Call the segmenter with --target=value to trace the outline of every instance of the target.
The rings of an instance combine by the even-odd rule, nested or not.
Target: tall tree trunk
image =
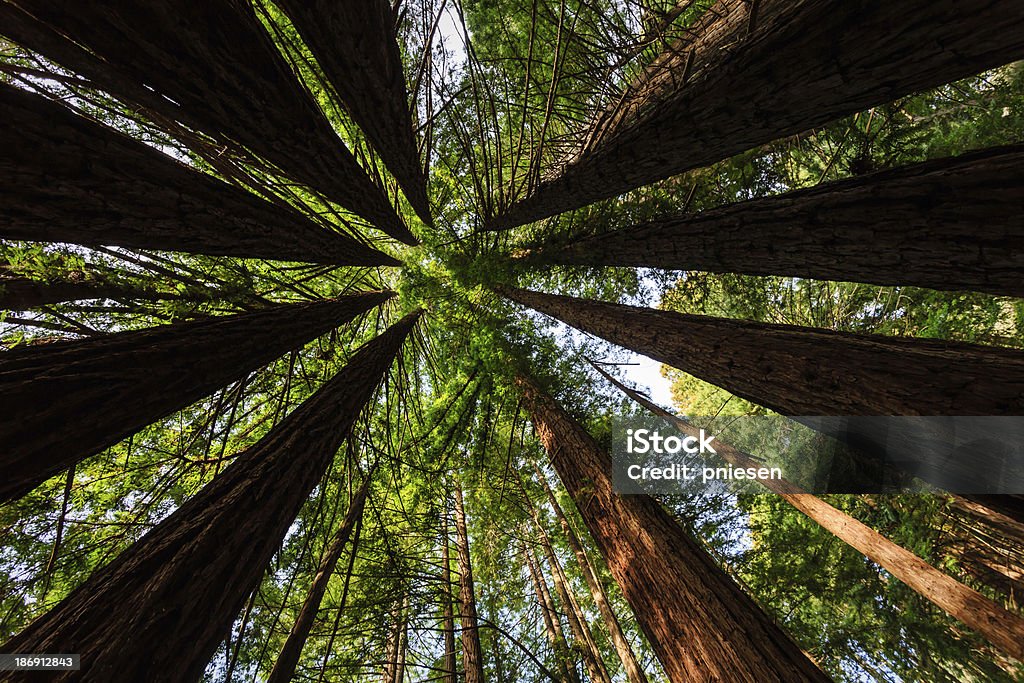
[[[728,0],[722,4],[725,25],[714,22],[699,28],[709,36],[696,35],[689,50],[672,46],[657,87],[643,93],[646,99],[625,96],[625,103],[638,112],[603,135],[599,143],[568,163],[560,173],[488,226],[492,229],[513,227],[595,202],[694,168],[708,165],[768,142],[805,131],[854,112],[1014,61],[1024,55],[1024,16],[1013,3],[984,0],[909,0],[897,3],[881,0],[836,3],[829,0],[763,0],[743,4]],[[757,8],[752,22],[748,8]]]
[[[347,514],[324,554],[308,594],[272,670],[267,679],[267,683],[288,683],[293,679],[300,655],[313,626],[331,577],[355,525],[362,515],[371,480],[372,472],[370,472],[351,500]]]
[[[574,638],[582,655],[589,679],[593,683],[611,683],[610,678],[590,629],[580,608],[547,535],[540,522],[539,517],[535,513],[534,520],[538,533],[538,539],[551,569],[552,579]]]
[[[964,497],[972,502],[984,507],[993,512],[1013,520],[1019,524],[1024,525],[1024,494],[965,494]]]
[[[395,212],[383,190],[374,184],[329,124],[310,92],[299,82],[247,0],[222,0],[204,3],[176,0],[155,3],[136,0],[114,4],[82,3],[71,0],[4,0],[0,5],[0,22],[6,36],[92,80],[99,88],[150,110],[158,115],[197,130],[244,153],[250,150],[280,168],[286,175],[323,193],[330,199],[369,220],[386,233],[411,244],[416,241]]]
[[[385,667],[382,679],[382,683],[403,683],[405,674],[408,630],[408,594],[395,606],[392,612],[394,622],[392,631],[387,642]]]
[[[1017,522],[963,497],[953,495],[947,511],[949,521],[944,542],[948,553],[954,557],[961,572],[978,582],[994,589],[1007,598],[1003,604],[1019,605],[1024,595],[1024,527]]]
[[[561,525],[568,544],[576,557],[582,574],[594,601],[597,606],[623,667],[624,672],[629,683],[649,683],[632,649],[611,606],[604,588],[583,547],[569,523],[548,482],[539,467],[535,467],[535,472]]]
[[[96,572],[59,604],[3,645],[6,652],[82,653],[81,671],[54,673],[53,680],[122,680],[183,683],[197,681],[248,595],[256,588],[268,564],[312,489],[320,482],[361,411],[383,379],[418,317],[418,312],[408,316],[356,352],[344,368],[256,444],[242,453],[224,472],[109,564]],[[29,672],[11,672],[5,681],[34,681]]]
[[[558,663],[563,680],[567,683],[581,683],[575,664],[571,657],[572,652],[565,637],[561,624],[559,614],[538,562],[530,548],[524,542],[522,549],[535,589],[541,609],[542,614],[548,639]]]
[[[484,683],[483,658],[480,640],[469,543],[461,484],[456,481],[453,488],[458,563],[460,580],[460,619],[462,630],[463,662],[465,683]]]
[[[453,607],[450,548],[447,517],[446,511],[442,516],[442,594],[441,592],[444,645],[443,672],[442,683],[457,683],[458,676]]]
[[[858,334],[684,314],[501,287],[496,290],[507,297],[582,330],[672,366],[785,415],[1012,415],[1024,412],[1024,352],[1013,349],[919,339]]]
[[[13,419],[0,420],[0,443],[6,444],[0,457],[0,502],[17,498],[60,471],[120,441],[145,426],[191,404],[218,389],[386,301],[393,292],[373,292],[314,303],[280,305],[261,311],[107,335],[84,340],[13,349],[0,355],[0,413]]]
[[[4,277],[0,274],[0,310],[25,311],[48,305],[80,300],[99,299],[131,300],[138,299],[152,301],[181,298],[178,293],[162,292],[153,289],[131,288],[108,283],[95,279],[43,281],[20,277]]]
[[[773,621],[728,576],[663,507],[648,495],[620,496],[612,491],[610,455],[595,440],[531,379],[521,374],[517,380],[539,437],[623,593],[671,681],[745,681],[763,683],[771,681],[827,681],[825,676]]]
[[[0,115],[7,124],[0,129],[0,202],[6,208],[0,216],[0,238],[60,242],[97,246],[110,245],[241,257],[318,262],[343,265],[398,265],[398,261],[345,235],[317,226],[296,212],[263,200],[250,193],[190,168],[147,145],[87,119],[43,97],[0,83]]]
[[[1019,297],[1024,295],[1024,221],[1024,145],[991,149],[950,159],[942,159],[762,199],[742,202],[692,215],[674,215],[577,241],[561,249],[543,250],[526,258],[527,262],[600,266],[629,266],[786,276],[890,285],[909,285],[944,290],[972,290]]]
[[[432,223],[426,189],[426,182],[415,139],[397,33],[399,19],[389,0],[281,0],[278,4],[291,19],[355,122],[365,134],[396,178],[417,214],[427,224]]]
[[[779,495],[831,534],[862,554],[951,616],[977,631],[993,645],[1017,660],[1024,659],[1024,618],[1010,612],[978,592],[962,584],[866,525],[785,479],[758,478],[758,482],[771,492]],[[623,385],[594,364],[595,369],[624,393],[649,411],[665,419],[682,433],[699,438],[701,430]],[[716,438],[715,449],[719,457],[736,467],[757,469],[763,466],[747,454]]]

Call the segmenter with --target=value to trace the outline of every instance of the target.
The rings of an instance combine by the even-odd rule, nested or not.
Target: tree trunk
[[[1024,221],[1024,146],[1018,145],[929,162],[771,197],[738,203],[689,216],[671,216],[577,241],[561,249],[543,250],[526,258],[526,262],[599,266],[626,266],[784,276],[888,285],[908,285],[943,290],[973,290],[1018,297],[1024,296]]]
[[[96,280],[84,280],[80,281],[66,280],[44,281],[18,277],[0,277],[0,310],[25,311],[48,305],[80,300],[99,299],[131,300],[140,299],[151,301],[180,298],[180,294],[160,292],[154,289],[132,289]]]
[[[984,0],[909,0],[897,3],[886,0],[835,3],[829,0],[763,0],[745,4],[747,13],[728,10],[736,1],[722,2],[724,23],[713,22],[699,29],[710,34],[693,38],[693,50],[674,47],[665,63],[666,75],[645,99],[623,98],[637,113],[604,134],[598,145],[569,161],[560,173],[488,226],[493,230],[513,227],[608,198],[685,171],[714,163],[762,144],[811,129],[851,113],[1014,61],[1024,55],[1024,16],[1013,3]],[[757,8],[752,22],[748,8]]]
[[[500,287],[498,293],[582,330],[672,366],[782,414],[793,416],[838,415],[1015,415],[1024,412],[1024,352],[1013,349],[920,339],[888,337],[684,314]]]
[[[399,45],[396,38],[399,19],[389,0],[282,0],[278,4],[294,24],[352,117],[398,181],[415,211],[425,223],[430,224],[431,219],[425,179],[415,139]]]
[[[372,471],[366,478],[351,500],[347,514],[324,554],[306,599],[293,625],[289,635],[267,679],[267,683],[288,683],[293,679],[302,649],[306,643],[335,567],[340,558],[355,525],[362,515],[372,477]]]
[[[1024,494],[964,494],[965,498],[998,514],[1013,520],[1020,525],[1024,525]]]
[[[561,626],[559,614],[553,600],[537,560],[534,556],[532,550],[524,544],[522,550],[537,594],[548,639],[554,653],[563,680],[567,683],[581,683],[575,664],[570,657],[571,651]]]
[[[535,466],[537,476],[560,523],[569,546],[579,562],[581,572],[602,617],[611,640],[622,663],[623,670],[629,683],[649,683],[624,633],[602,585],[583,547],[569,523],[551,488],[541,470]]]
[[[185,166],[153,148],[85,118],[52,101],[0,83],[0,114],[7,124],[0,129],[0,146],[5,152],[0,164],[0,201],[6,209],[0,216],[0,238],[60,242],[95,246],[110,245],[240,257],[317,262],[342,265],[399,265],[398,261],[347,236],[316,225],[294,211],[267,202],[246,191]]]
[[[534,521],[538,531],[538,538],[550,566],[554,585],[564,610],[575,641],[578,645],[591,683],[611,683],[610,679],[592,633],[578,604],[547,535],[540,523],[539,517],[535,513]]]
[[[300,83],[258,18],[251,4],[244,0],[223,0],[205,3],[176,0],[155,3],[136,0],[114,4],[76,2],[72,0],[11,0],[0,4],[0,21],[6,36],[92,80],[101,89],[151,110],[158,115],[202,132],[244,154],[250,150],[280,168],[288,176],[323,193],[326,197],[368,219],[387,234],[412,244],[416,242],[390,204],[384,191],[376,186],[332,128],[308,90]]]
[[[586,431],[531,379],[521,375],[517,379],[539,437],[623,593],[671,681],[745,681],[763,683],[770,681],[827,681],[826,677],[771,619],[723,571],[715,562],[654,499],[646,495],[620,496],[614,493],[611,481],[611,458]]]
[[[394,623],[387,645],[385,667],[382,679],[383,683],[403,683],[405,674],[408,624],[408,596],[404,596],[401,603],[397,603],[392,612]]]
[[[1024,659],[1024,618],[1009,612],[993,601],[932,566],[913,553],[887,539],[881,534],[815,496],[807,493],[788,480],[764,478],[756,480],[771,492],[779,495],[831,534],[862,554],[930,602],[979,633],[994,646],[1006,654],[1019,660]],[[595,369],[624,393],[648,410],[666,420],[682,433],[699,438],[701,430],[620,383],[595,365]],[[736,467],[757,469],[763,466],[747,454],[716,438],[715,449],[719,457]]]
[[[444,646],[443,672],[442,683],[457,683],[458,675],[456,653],[454,617],[452,603],[453,599],[451,587],[452,583],[450,565],[449,533],[446,513],[442,513],[442,578],[443,586],[441,595],[443,624]]]
[[[461,485],[457,482],[453,486],[458,561],[460,581],[460,620],[462,629],[463,663],[465,683],[483,683],[484,679],[482,650],[480,642],[478,621],[469,544]]]
[[[147,425],[185,407],[293,349],[381,304],[394,294],[387,292],[374,292],[314,303],[280,305],[261,311],[164,326],[42,346],[17,348],[0,355],[0,414],[14,418],[0,421],[0,442],[5,444],[0,461],[0,502],[15,499],[62,470],[114,444]]]
[[[242,453],[224,472],[109,564],[96,572],[64,600],[4,645],[4,652],[82,653],[81,671],[54,673],[52,680],[119,680],[190,683],[200,679],[206,666],[248,595],[256,588],[268,564],[312,489],[320,482],[361,411],[383,379],[420,313],[413,313],[356,352],[344,368],[256,444]],[[35,680],[30,672],[9,672],[8,681]]]

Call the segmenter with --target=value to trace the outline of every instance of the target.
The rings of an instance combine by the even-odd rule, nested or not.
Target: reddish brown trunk
[[[775,623],[720,569],[715,562],[654,499],[644,495],[618,496],[611,487],[611,457],[553,399],[528,378],[521,376],[518,380],[538,435],[611,571],[671,681],[745,681],[761,683],[772,681],[824,681],[829,680]]]
[[[206,134],[244,153],[251,151],[276,165],[288,176],[315,189],[367,219],[388,234],[413,244],[415,240],[393,210],[385,193],[373,183],[331,127],[308,90],[299,82],[247,1],[235,0],[201,3],[179,0],[160,2],[80,3],[73,0],[14,0],[0,5],[0,22],[6,36],[88,78],[104,90]]]
[[[153,148],[85,118],[45,98],[0,83],[0,116],[6,121],[0,132],[4,157],[0,164],[0,202],[6,209],[0,216],[0,238],[61,242],[97,246],[111,245],[219,255],[351,265],[396,265],[400,262],[347,236],[319,227],[295,212],[259,199],[255,195],[185,166]]]
[[[256,588],[268,564],[310,492],[319,483],[363,408],[381,382],[419,314],[415,312],[360,349],[338,374],[254,445],[239,455],[229,468],[117,558],[91,576],[67,598],[4,645],[4,652],[37,653],[82,653],[81,671],[54,673],[52,680],[119,680],[186,683],[199,680],[209,660],[249,594]],[[30,672],[9,672],[8,681],[35,680]]]
[[[575,664],[570,657],[571,652],[562,628],[558,611],[556,607],[538,562],[534,556],[533,551],[524,544],[522,549],[535,589],[545,625],[545,630],[558,664],[563,680],[569,683],[581,683]]]
[[[426,183],[415,140],[400,50],[396,38],[399,20],[389,0],[281,0],[278,4],[287,14],[318,62],[349,113],[399,182],[415,211],[426,224],[431,223]]]
[[[1024,54],[1024,16],[1014,4],[995,0],[915,0],[896,3],[883,0],[835,3],[830,0],[765,0],[741,4],[758,12],[754,23],[727,8],[738,4],[733,0],[721,3],[725,35],[694,39],[694,51],[674,49],[664,64],[669,71],[644,98],[623,98],[635,109],[593,148],[567,164],[561,173],[489,225],[493,230],[516,226],[595,202],[697,167],[705,166],[763,144],[822,125],[845,115],[1017,60]],[[719,33],[723,27],[712,22],[699,30]]]
[[[540,469],[535,467],[538,479],[545,490],[549,501],[560,523],[569,546],[576,557],[582,574],[594,601],[601,615],[611,640],[622,663],[623,670],[629,683],[648,683],[647,678],[636,657],[624,633],[602,585],[583,547],[569,523],[550,486]]]
[[[601,266],[628,266],[786,276],[890,285],[909,285],[944,290],[973,290],[1012,296],[1024,296],[1024,223],[1020,219],[1024,206],[1024,145],[992,149],[951,159],[943,159],[763,199],[748,201],[692,215],[671,216],[581,240],[562,249],[540,252],[527,258],[528,262]]]
[[[308,594],[272,670],[267,679],[267,683],[287,683],[293,679],[301,652],[309,636],[331,577],[355,525],[362,516],[371,480],[369,474],[354,495],[345,518],[334,536],[321,561]]]
[[[479,637],[479,630],[468,536],[461,485],[455,482],[453,491],[457,545],[457,551],[460,580],[460,619],[462,630],[463,664],[465,683],[484,683],[483,661],[482,650]]]
[[[441,594],[444,643],[445,650],[444,655],[443,683],[457,683],[457,656],[456,651],[454,617],[452,605],[453,598],[451,589],[452,585],[448,528],[446,515],[443,515],[442,528],[442,590]]]
[[[977,631],[993,645],[1015,659],[1024,659],[1024,618],[1011,613],[991,600],[940,571],[911,552],[892,542],[874,530],[815,496],[807,493],[788,480],[764,478],[756,480],[770,491],[779,495],[827,531],[870,559],[922,596],[950,615]],[[595,367],[602,375],[639,404],[665,419],[685,434],[699,438],[700,430],[623,385],[599,368]],[[737,467],[758,469],[763,465],[747,454],[716,438],[715,449],[720,458]]]
[[[1024,352],[1013,349],[920,339],[858,334],[693,315],[580,299],[504,287],[497,290],[507,297],[578,328],[672,366],[785,415],[1012,415],[1024,412]]]
[[[145,426],[196,401],[295,348],[381,304],[393,293],[375,292],[314,303],[281,305],[259,312],[202,320],[37,347],[16,348],[0,355],[0,413],[8,417],[0,422],[0,442],[5,444],[0,461],[0,501],[15,499],[69,466],[112,445]]]

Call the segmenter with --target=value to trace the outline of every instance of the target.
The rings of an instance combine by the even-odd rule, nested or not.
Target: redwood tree
[[[460,588],[460,618],[462,629],[463,663],[465,683],[484,683],[483,657],[479,634],[479,629],[468,535],[462,491],[460,483],[456,482],[453,487],[457,554]]]
[[[54,672],[53,680],[123,680],[190,683],[200,679],[207,663],[249,594],[256,588],[268,564],[307,497],[325,474],[360,413],[384,377],[420,314],[412,313],[354,354],[345,367],[262,439],[237,457],[230,467],[117,558],[91,576],[69,596],[4,645],[5,652],[40,653],[82,653],[81,671]],[[33,673],[12,671],[6,680],[33,680]]]
[[[261,311],[106,335],[79,341],[58,342],[41,347],[19,347],[0,355],[0,414],[18,415],[20,419],[0,421],[0,442],[6,444],[0,457],[0,502],[16,498],[71,465],[114,444],[147,425],[194,402],[293,349],[375,307],[394,295],[390,292],[372,292],[312,303],[280,305]]]

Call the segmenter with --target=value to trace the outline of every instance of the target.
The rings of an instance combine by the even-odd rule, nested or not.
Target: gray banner
[[[80,670],[80,654],[0,654],[0,671],[31,670],[42,671]]]

